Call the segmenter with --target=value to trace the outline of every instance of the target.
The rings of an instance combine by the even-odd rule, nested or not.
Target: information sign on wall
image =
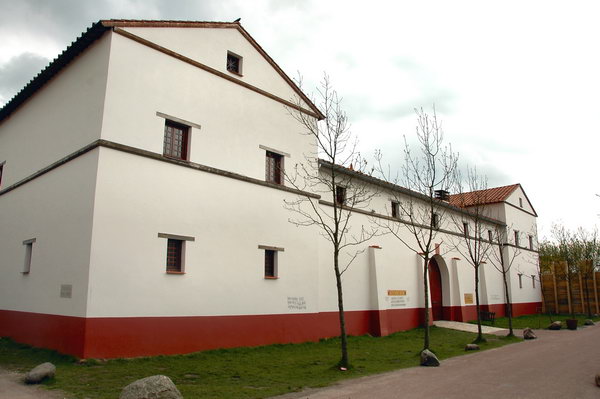
[[[473,304],[473,294],[471,293],[465,293],[464,296],[464,300],[465,304]]]

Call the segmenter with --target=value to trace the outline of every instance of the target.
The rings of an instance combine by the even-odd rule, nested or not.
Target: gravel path
[[[57,391],[51,391],[32,385],[26,385],[22,382],[23,378],[23,374],[14,373],[0,368],[0,399],[61,399],[66,398],[66,396]]]
[[[522,342],[490,350],[444,360],[439,368],[416,367],[368,377],[345,381],[331,387],[284,395],[278,399],[304,398],[319,399],[348,398],[357,399],[384,399],[389,398],[418,399],[422,398],[473,399],[519,398],[536,399],[561,398],[577,399],[600,398],[600,387],[595,386],[594,377],[600,370],[600,326],[591,326],[574,331],[564,330],[556,331],[536,330],[537,340]]]

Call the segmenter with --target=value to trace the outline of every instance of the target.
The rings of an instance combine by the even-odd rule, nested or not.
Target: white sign
[[[294,311],[305,310],[307,309],[306,302],[304,298],[305,297],[287,297],[287,299],[288,309]]]
[[[392,308],[405,307],[407,306],[407,303],[409,299],[407,296],[393,296],[392,298],[391,296],[390,304]]]

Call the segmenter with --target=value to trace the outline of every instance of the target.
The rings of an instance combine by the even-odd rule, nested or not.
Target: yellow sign
[[[465,293],[464,296],[464,300],[465,304],[473,304],[473,294],[471,293]]]
[[[388,290],[387,293],[388,296],[405,296],[406,294],[406,290]]]

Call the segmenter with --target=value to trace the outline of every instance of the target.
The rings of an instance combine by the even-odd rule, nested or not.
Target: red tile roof
[[[520,183],[511,185],[470,192],[459,194],[454,194],[450,196],[450,204],[459,207],[464,208],[479,205],[497,203],[505,201],[514,190],[520,187]]]

